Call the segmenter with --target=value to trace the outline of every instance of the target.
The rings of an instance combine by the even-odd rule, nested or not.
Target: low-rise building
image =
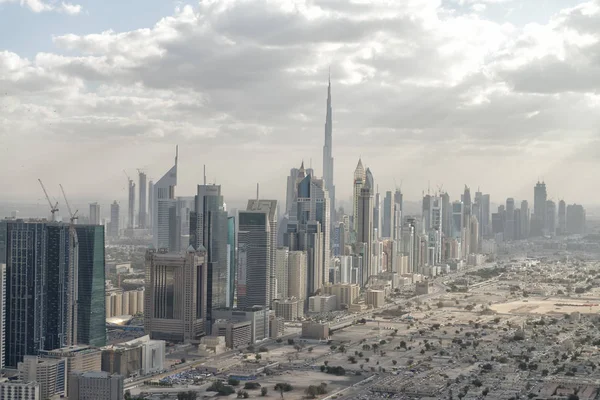
[[[130,341],[102,348],[102,370],[111,374],[118,374],[122,375],[126,378],[154,373],[164,369],[165,351],[165,341],[161,340],[151,340],[148,335]]]
[[[357,303],[360,293],[360,287],[356,284],[328,284],[330,283],[324,285],[322,292],[325,295],[332,295],[336,296],[336,309],[344,309],[349,308],[351,304]]]
[[[221,309],[216,309],[212,311],[212,315],[213,321],[219,320],[238,321],[249,321],[251,324],[251,342],[253,343],[257,341],[263,340],[269,337],[269,322],[270,310],[264,307],[256,306],[256,307],[240,309],[229,309],[225,308]]]
[[[220,320],[216,320],[212,327],[213,334],[217,336],[223,336],[225,339],[226,348],[234,349],[243,346],[247,346],[252,343],[251,336],[252,325],[250,321],[240,321]]]
[[[43,359],[37,356],[24,356],[23,361],[18,363],[18,376],[20,381],[25,382],[37,382],[40,386],[40,393],[41,399],[47,399],[57,395],[60,396],[66,396],[67,386],[67,359]]]
[[[333,311],[337,309],[337,297],[334,295],[319,295],[315,296],[309,297],[309,311],[317,313],[322,312],[328,312]]]
[[[374,308],[378,308],[382,307],[385,303],[385,292],[382,290],[375,290],[369,289],[371,290],[367,290],[365,298],[367,306],[371,306]]]
[[[302,327],[302,338],[317,340],[324,340],[329,338],[329,323],[320,323],[308,321],[307,322],[303,322]]]
[[[295,298],[288,298],[290,299],[278,300],[273,300],[273,307],[275,311],[275,315],[282,318],[287,321],[296,321],[304,316],[304,303],[302,300]]]
[[[0,400],[42,400],[40,384],[36,382],[31,382],[11,381],[4,379],[0,384]]]
[[[69,375],[69,398],[76,400],[119,400],[123,399],[124,393],[124,379],[122,375],[115,374],[111,375],[108,372],[94,371],[92,372],[74,372]]]
[[[285,323],[283,318],[273,316],[270,320],[269,325],[270,323],[270,338],[274,339],[280,337],[284,335],[285,327]]]

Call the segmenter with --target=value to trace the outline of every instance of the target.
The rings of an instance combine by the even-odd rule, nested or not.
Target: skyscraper
[[[228,302],[227,298],[229,281],[228,248],[228,218],[220,185],[205,185],[197,185],[194,211],[190,213],[190,243],[194,248],[198,248],[202,245],[207,251],[206,260],[208,271],[207,297],[208,301],[207,308],[207,317],[211,321],[212,310],[218,308],[225,308]]]
[[[135,218],[135,184],[133,180],[129,179],[128,184],[128,223],[127,227],[132,229],[135,225],[134,226]]]
[[[111,217],[109,225],[109,237],[114,238],[118,238],[119,236],[120,220],[119,222],[120,214],[120,207],[116,200],[111,204]]]
[[[147,226],[147,228],[151,228],[153,227],[152,222],[153,224],[154,196],[154,183],[151,179],[148,184],[148,210],[146,222]]]
[[[481,215],[482,219],[481,219],[479,228],[481,232],[480,236],[486,236],[486,237],[491,235],[491,229],[490,198],[490,194],[483,194],[481,202]]]
[[[515,217],[514,213],[515,209],[515,202],[514,198],[508,198],[506,201],[505,219],[504,230],[504,241],[511,241],[515,239],[514,235],[515,233]]]
[[[397,188],[394,194],[393,227],[393,240],[397,241],[401,241],[402,229],[402,223],[403,201],[403,195],[401,191]]]
[[[451,220],[452,220],[451,216],[452,214],[449,194],[446,191],[440,194],[442,205],[442,231],[446,239],[451,237],[452,228]]]
[[[285,215],[289,215],[293,212],[293,208],[295,205],[295,200],[297,196],[297,182],[299,170],[298,168],[293,168],[290,170],[290,174],[287,178],[286,194]]]
[[[297,183],[297,196],[293,214],[290,217],[284,237],[284,244],[292,251],[306,251],[307,255],[308,273],[307,286],[309,293],[315,293],[327,281],[326,276],[329,270],[330,256],[330,234],[329,225],[330,207],[328,194],[325,181],[314,177],[310,173],[306,174],[302,165],[299,172]]]
[[[586,230],[586,212],[582,205],[573,204],[567,206],[566,211],[566,228],[568,234],[585,234]]]
[[[394,204],[391,191],[387,191],[383,201],[383,211],[382,226],[381,237],[386,238],[393,238],[392,232],[393,226],[393,218]]]
[[[177,223],[177,201],[175,197],[175,187],[177,183],[178,150],[176,147],[175,165],[153,186],[154,190],[152,198],[153,204],[152,210],[153,214],[152,218],[153,222],[153,244],[156,249],[169,249],[172,251],[178,251],[179,247],[178,238],[180,234],[180,228]]]
[[[77,276],[77,343],[100,347],[106,345],[105,295],[105,243],[104,226],[98,225],[75,225],[78,243]]]
[[[558,209],[558,234],[563,235],[566,233],[566,204],[564,200],[560,200],[559,202]]]
[[[6,335],[5,339],[6,365],[13,368],[27,355],[35,355],[40,350],[49,350],[74,344],[76,337],[76,316],[73,312],[76,300],[75,269],[74,255],[70,248],[71,240],[68,224],[40,221],[6,220],[0,222],[0,263],[6,263]]]
[[[357,166],[354,173],[353,188],[353,231],[356,232],[358,228],[358,222],[357,224],[358,214],[358,207],[360,194],[366,180],[366,173],[363,166],[361,158],[359,160]]]
[[[91,203],[89,206],[90,211],[89,214],[89,220],[90,224],[95,225],[100,225],[100,220],[101,222],[100,215],[100,205],[97,203]]]
[[[372,267],[372,248],[371,248],[373,240],[373,196],[372,189],[370,185],[371,180],[367,179],[364,186],[362,187],[358,201],[357,225],[356,236],[357,243],[362,244],[364,252],[362,280],[361,285],[365,286],[370,276],[377,274]]]
[[[543,235],[545,230],[546,213],[546,205],[547,197],[546,186],[544,182],[539,182],[539,180],[534,188],[534,212],[531,218],[531,225],[530,236],[539,236]]]
[[[525,239],[529,237],[530,231],[530,212],[527,200],[523,200],[521,203],[520,211],[521,217],[521,233],[520,235],[521,239]]]
[[[247,308],[257,306],[270,307],[275,290],[275,259],[277,236],[277,200],[255,200],[249,200],[247,210],[239,212],[238,249],[238,308]]]
[[[6,264],[1,263],[0,266],[0,368],[3,369],[5,368],[5,351],[6,353],[5,344],[6,332],[7,328],[5,324],[6,319],[6,304],[7,300],[6,293]]]
[[[329,220],[332,225],[336,220],[335,186],[334,183],[334,159],[332,154],[333,150],[332,145],[332,117],[331,94],[331,81],[329,77],[327,100],[327,106],[325,128],[325,142],[323,148],[323,178],[325,182],[325,187],[329,195],[330,207],[330,213]],[[323,228],[331,232],[332,226],[328,226]]]
[[[381,198],[378,189],[375,195],[373,217],[374,240],[378,240],[382,237],[381,216]]]
[[[551,200],[547,200],[546,205],[546,216],[544,226],[545,224],[545,234],[553,236],[555,235],[557,226],[556,221],[557,211],[555,202]]]
[[[227,243],[228,253],[228,267],[229,271],[228,280],[228,300],[227,307],[234,307],[236,297],[237,267],[237,244],[236,221],[236,217],[232,216],[228,218],[228,239]]]
[[[147,216],[146,210],[147,206],[146,198],[147,192],[147,177],[145,173],[139,170],[139,191],[138,226],[141,229],[147,229],[147,222],[146,224]]]
[[[144,325],[145,332],[153,339],[187,343],[192,342],[198,343],[205,332],[207,301],[207,270],[205,262],[205,253],[202,248],[196,251],[191,245],[186,252],[168,252],[164,250],[148,250],[146,254],[146,271],[144,299],[144,308],[145,312]]]

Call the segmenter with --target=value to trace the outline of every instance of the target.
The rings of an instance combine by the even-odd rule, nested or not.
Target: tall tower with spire
[[[327,104],[325,128],[325,140],[323,148],[323,178],[329,195],[330,205],[330,216],[329,220],[331,224],[334,224],[336,220],[335,215],[336,210],[335,199],[334,170],[334,160],[332,154],[332,117],[331,94],[331,80],[329,75],[328,87]],[[324,227],[324,229],[331,229],[331,227]]]

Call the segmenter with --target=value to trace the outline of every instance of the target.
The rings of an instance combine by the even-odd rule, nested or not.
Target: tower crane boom
[[[74,224],[74,222],[77,218],[78,220],[77,212],[78,214],[78,210],[77,210],[73,213],[69,203],[63,187],[62,184],[59,184],[64,199],[69,213],[70,217],[71,224]]]
[[[55,221],[56,219],[56,214],[59,210],[57,201],[55,205],[52,205],[52,201],[51,201],[46,189],[41,179],[38,179],[39,182],[42,188],[51,210],[52,220]]]

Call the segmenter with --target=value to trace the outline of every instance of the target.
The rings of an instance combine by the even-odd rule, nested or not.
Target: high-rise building
[[[35,355],[40,350],[48,350],[73,344],[76,339],[76,313],[74,313],[76,301],[76,273],[75,262],[76,254],[71,250],[72,242],[68,224],[42,221],[6,220],[0,222],[0,263],[6,263],[6,313],[5,362],[8,367],[16,367],[25,355]]]
[[[277,235],[277,200],[259,200],[249,200],[247,210],[239,212],[238,233],[238,308],[246,308],[255,306],[270,307],[275,291],[275,258]]]
[[[505,241],[511,241],[515,239],[514,234],[515,236],[515,217],[514,213],[515,209],[515,202],[514,198],[507,198],[506,203],[505,215],[504,232],[504,237],[503,235]]]
[[[228,218],[228,239],[227,243],[228,253],[228,268],[229,272],[228,277],[228,300],[227,307],[234,307],[236,297],[237,265],[237,244],[236,221],[236,217],[232,216]]]
[[[362,276],[363,280],[360,286],[364,286],[367,282],[370,276],[377,274],[372,268],[372,261],[371,256],[372,252],[371,245],[373,241],[373,196],[372,189],[370,185],[371,180],[367,179],[364,186],[362,187],[358,201],[358,206],[356,222],[356,241],[363,244],[364,254]]]
[[[208,281],[208,295],[207,315],[208,321],[212,320],[211,313],[213,309],[227,307],[229,287],[228,242],[228,218],[220,185],[207,185],[206,183],[197,187],[194,210],[190,214],[190,243],[194,248],[198,248],[202,245],[207,251]]]
[[[171,251],[179,251],[180,245],[179,241],[180,237],[180,227],[177,221],[177,201],[175,197],[175,189],[177,182],[178,148],[176,150],[175,163],[173,167],[153,186],[154,190],[152,198],[153,204],[152,208],[153,243],[155,249],[168,249]]]
[[[358,228],[358,221],[357,223],[358,215],[358,211],[359,199],[361,192],[366,180],[366,173],[361,160],[360,158],[354,173],[353,188],[353,231],[356,232]]]
[[[0,369],[5,369],[5,348],[6,328],[5,324],[6,316],[6,303],[7,299],[6,294],[6,264],[0,264],[0,330]]]
[[[451,216],[452,216],[450,200],[449,194],[445,192],[440,194],[442,206],[442,231],[445,238],[450,238],[452,233],[452,220]]]
[[[566,211],[566,229],[568,234],[585,234],[586,230],[586,212],[582,205],[573,204],[567,206]]]
[[[567,218],[566,209],[566,204],[564,200],[560,200],[559,202],[558,209],[558,234],[561,235],[565,235],[567,231],[566,226],[566,216]]]
[[[307,299],[309,295],[307,281],[307,253],[304,251],[291,251],[288,255],[288,279],[289,277],[287,292],[287,297],[294,297],[303,300]]]
[[[104,227],[100,225],[75,225],[78,241],[77,276],[77,343],[100,347],[106,345],[105,297],[105,242]]]
[[[284,244],[292,251],[306,251],[308,263],[308,291],[313,295],[327,280],[326,276],[329,270],[330,258],[330,234],[329,225],[330,207],[328,194],[324,180],[305,173],[302,165],[298,176],[296,205],[287,225],[287,229],[284,235]]]
[[[89,208],[90,209],[89,214],[89,223],[93,225],[100,225],[101,218],[100,215],[100,206],[97,202],[95,203],[90,203]]]
[[[375,198],[373,216],[373,228],[374,232],[373,236],[375,240],[379,240],[382,236],[381,235],[381,198],[378,189],[375,194]]]
[[[116,374],[111,375],[107,372],[102,371],[82,372],[77,371],[70,374],[68,378],[69,398],[81,400],[119,400],[123,399],[124,391],[124,376]]]
[[[489,194],[483,194],[481,201],[481,217],[480,226],[481,236],[489,237],[491,235],[491,231],[490,196]]]
[[[290,170],[290,174],[287,178],[286,194],[285,215],[289,215],[293,213],[293,208],[297,204],[295,204],[297,196],[297,183],[298,175],[300,170],[297,168],[293,168]]]
[[[128,183],[128,218],[127,227],[131,229],[135,226],[135,184],[133,180],[129,178]]]
[[[109,237],[114,238],[118,238],[119,236],[120,220],[119,222],[120,214],[120,207],[116,200],[111,204],[111,217],[109,225]]]
[[[153,214],[154,206],[154,183],[151,179],[148,184],[148,211],[146,221],[147,228],[152,228],[153,218],[154,212]]]
[[[403,195],[399,189],[396,189],[394,195],[393,228],[393,235],[392,239],[397,241],[401,241],[400,240],[402,233],[402,223],[403,201]]]
[[[286,247],[279,247],[276,251],[275,261],[277,288],[274,298],[282,299],[286,299],[288,296],[289,268],[288,269],[289,257],[289,249]]]
[[[546,204],[546,208],[545,229],[545,233],[549,235],[554,236],[556,232],[556,225],[557,227],[556,221],[557,211],[555,202],[551,200],[547,200]]]
[[[145,173],[139,170],[139,197],[138,220],[138,227],[141,229],[147,229],[147,211],[146,213],[147,205],[146,197],[147,193],[147,177]]]
[[[329,220],[331,224],[336,223],[336,207],[335,196],[334,173],[333,142],[332,144],[332,116],[331,93],[331,81],[329,77],[327,97],[327,104],[325,128],[325,142],[323,148],[323,178],[325,182],[325,187],[329,195],[330,207],[330,211]],[[332,231],[332,226],[325,226],[324,230]]]
[[[394,203],[391,191],[387,191],[383,201],[383,212],[381,237],[386,238],[392,238],[393,220],[394,207]]]
[[[464,215],[464,204],[460,201],[454,201],[452,204],[452,236],[455,238],[460,239],[461,237],[463,227]]]
[[[153,339],[187,343],[199,341],[205,333],[205,329],[207,310],[207,268],[205,260],[206,254],[203,248],[197,250],[190,246],[186,252],[168,252],[164,250],[148,250],[146,254],[146,272],[144,298],[144,324],[145,332]]]
[[[539,182],[539,180],[534,188],[534,212],[531,218],[531,223],[530,236],[540,236],[544,234],[547,211],[546,210],[547,195],[546,186],[544,182]]]
[[[520,207],[521,213],[521,230],[520,235],[521,239],[525,239],[529,237],[530,231],[530,213],[529,206],[527,200],[523,200]]]
[[[515,240],[525,239],[522,235],[522,220],[521,209],[517,208],[514,211],[514,232],[513,236],[514,240]]]

